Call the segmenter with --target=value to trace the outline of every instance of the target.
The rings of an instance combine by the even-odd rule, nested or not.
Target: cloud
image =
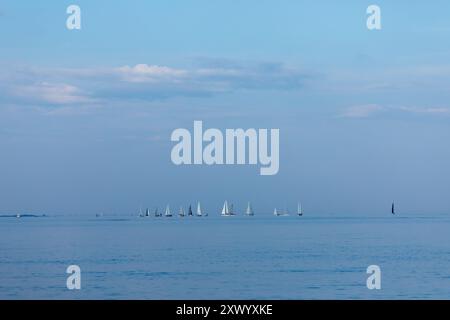
[[[359,105],[350,107],[345,109],[340,115],[341,117],[350,118],[367,118],[383,110],[385,110],[385,108],[376,104],[368,104],[364,105]]]
[[[121,76],[125,81],[136,82],[146,82],[169,81],[179,81],[182,77],[186,76],[188,72],[185,70],[171,68],[164,66],[142,64],[138,64],[132,67],[128,66],[119,67],[116,70]]]
[[[450,115],[450,108],[440,107],[426,107],[404,106],[383,106],[375,104],[367,104],[365,105],[359,105],[350,107],[346,109],[338,116],[348,118],[367,118],[375,115],[381,112],[388,113],[406,113],[413,114],[434,115],[439,116]]]
[[[399,109],[399,110],[410,113],[422,114],[439,115],[450,115],[450,108],[438,107],[403,107],[405,106],[397,108]]]
[[[17,68],[13,70],[9,69],[9,74],[5,73],[0,78],[0,92],[4,99],[9,99],[18,103],[22,102],[40,104],[64,105],[73,104],[107,103],[140,100],[149,101],[159,99],[166,99],[182,96],[191,96],[202,97],[242,90],[296,90],[302,88],[310,75],[298,69],[290,68],[278,63],[255,63],[229,62],[221,64],[218,62],[214,64],[210,62],[185,69],[166,66],[146,64],[140,64],[106,68],[50,68],[28,67]]]
[[[93,100],[86,95],[76,86],[65,84],[55,84],[43,82],[29,85],[19,85],[14,87],[12,94],[20,98],[27,100],[31,99],[38,103],[59,104],[63,105],[68,104],[83,103],[92,102]]]

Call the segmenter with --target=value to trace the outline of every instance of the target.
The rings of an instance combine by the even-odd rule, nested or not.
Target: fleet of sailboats
[[[224,203],[221,213],[221,216],[233,216],[237,214],[234,212],[233,203],[229,204],[227,200]],[[290,216],[287,206],[286,205],[284,210],[274,209],[273,214],[275,216]],[[201,217],[205,217],[209,215],[205,212],[203,212],[200,202],[197,201],[196,216]],[[252,206],[250,202],[247,202],[247,207],[245,211],[245,216],[254,216],[254,211]],[[150,217],[150,209],[147,208],[144,213],[141,206],[139,210],[139,217]],[[297,202],[297,216],[303,216],[304,212],[303,207],[301,202]],[[172,213],[170,209],[170,205],[168,204],[165,209],[164,216],[168,217],[172,217]],[[179,213],[178,215],[181,217],[185,217],[186,213],[183,206],[180,206]],[[394,215],[396,214],[395,202],[393,200],[391,207],[391,214]],[[191,205],[188,206],[187,216],[193,216],[193,210]],[[158,211],[158,208],[155,208],[154,215],[156,217],[162,217],[163,213]],[[17,217],[21,217],[18,214]]]

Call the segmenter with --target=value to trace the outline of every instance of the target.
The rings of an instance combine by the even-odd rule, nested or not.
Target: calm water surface
[[[156,218],[118,217],[91,218],[87,217],[0,218],[0,298],[5,299],[253,299],[403,299],[407,298],[450,299],[450,217],[385,217],[381,218],[277,217],[267,215],[251,217]],[[72,264],[80,265],[82,273],[82,289],[78,291],[67,291],[65,269]],[[372,264],[378,264],[382,270],[382,290],[368,290],[366,286],[366,267]]]

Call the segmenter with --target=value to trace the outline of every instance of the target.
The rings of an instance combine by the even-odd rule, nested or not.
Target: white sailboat
[[[251,216],[255,215],[254,214],[252,207],[249,201],[248,204],[246,211],[246,215]]]
[[[170,210],[170,206],[168,205],[166,206],[165,215],[167,217],[172,217],[172,214]]]
[[[299,201],[297,208],[297,213],[300,217],[301,216],[303,215],[303,211],[301,203]]]
[[[284,212],[282,211],[278,211],[276,207],[274,210],[274,213],[272,213],[276,216],[289,216],[289,210],[288,212],[287,207]]]
[[[232,216],[233,214],[228,205],[228,202],[226,201],[225,200],[221,215],[224,216]],[[232,210],[232,207],[231,208]]]
[[[201,216],[203,215],[202,212],[200,204],[200,202],[198,202],[197,206],[197,210],[196,214],[197,216]]]
[[[184,217],[185,216],[185,212],[183,207],[181,206],[180,205],[179,215],[180,217]]]

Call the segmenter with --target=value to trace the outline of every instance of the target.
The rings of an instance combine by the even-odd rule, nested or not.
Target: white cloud
[[[450,108],[440,107],[426,107],[404,106],[383,106],[375,104],[368,104],[364,105],[359,105],[350,107],[345,109],[340,115],[340,117],[353,118],[367,118],[379,113],[380,112],[393,113],[398,112],[416,114],[444,116],[445,115],[450,115]]]
[[[352,118],[367,118],[385,109],[383,107],[376,104],[367,104],[365,105],[359,105],[350,107],[344,110],[344,112],[340,115],[341,117]]]
[[[14,86],[13,93],[15,96],[27,99],[35,99],[45,103],[54,104],[65,104],[84,103],[88,102],[92,100],[77,87],[72,85],[66,84],[57,84],[44,82],[34,84]]]
[[[159,100],[182,96],[206,97],[225,92],[231,92],[241,90],[296,90],[303,87],[308,75],[299,70],[286,68],[282,64],[272,63],[228,63],[211,66],[199,66],[188,69],[173,68],[168,66],[145,64],[127,65],[118,67],[102,68],[48,68],[30,67],[10,68],[0,76],[0,99],[11,103],[61,106],[73,104],[111,103],[142,100],[147,101]]]
[[[405,107],[403,106],[398,108],[400,110],[406,112],[422,114],[447,115],[450,115],[450,108],[438,107]]]
[[[132,82],[147,82],[166,80],[175,80],[179,78],[187,75],[187,71],[179,69],[176,69],[164,66],[142,64],[138,64],[132,67],[126,66],[120,67],[114,70],[122,76],[124,80]]]

